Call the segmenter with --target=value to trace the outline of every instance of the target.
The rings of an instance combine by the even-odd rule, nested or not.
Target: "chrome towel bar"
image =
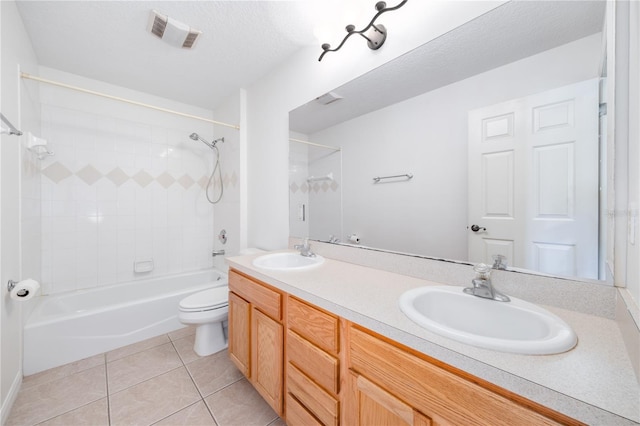
[[[408,174],[393,175],[391,176],[373,177],[374,183],[378,183],[382,180],[387,179],[397,178],[404,177],[408,180],[412,179],[413,178],[413,174],[411,173],[406,173]]]

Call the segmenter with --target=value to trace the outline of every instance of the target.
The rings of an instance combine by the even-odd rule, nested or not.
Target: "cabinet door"
[[[353,418],[357,418],[357,424],[363,426],[370,425],[385,426],[398,425],[421,426],[432,426],[432,422],[430,418],[419,412],[379,386],[360,375],[351,374],[352,386],[355,391],[354,395],[356,400],[351,405],[352,409],[356,409],[358,413],[354,413]]]
[[[250,319],[251,311],[250,303],[233,293],[229,293],[228,332],[228,350],[230,358],[241,372],[248,378],[251,376],[250,362],[251,329],[250,331],[251,323]]]
[[[251,316],[252,330],[252,352],[251,356],[253,369],[251,379],[254,386],[263,397],[279,415],[282,415],[283,373],[283,326],[253,307]]]

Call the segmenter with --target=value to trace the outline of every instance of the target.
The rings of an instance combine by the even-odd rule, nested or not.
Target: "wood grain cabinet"
[[[282,294],[263,283],[231,270],[229,274],[229,357],[243,374],[248,378],[255,388],[279,415],[283,415],[283,336],[282,313]]]
[[[391,425],[395,424],[424,425],[540,425],[581,424],[574,420],[492,385],[498,392],[482,385],[481,380],[461,372],[454,372],[452,368],[435,360],[430,360],[406,350],[393,342],[382,339],[365,329],[353,325],[349,330],[347,357],[349,361],[349,378],[343,398],[345,407],[345,423],[356,425]]]
[[[312,424],[328,426],[337,426],[339,422],[339,385],[340,381],[339,344],[339,318],[294,297],[288,296],[286,322],[287,327],[286,344],[286,390],[287,394],[286,413],[287,424],[291,426]]]
[[[580,422],[413,350],[295,297],[282,292],[231,269],[229,276],[229,356],[278,414],[284,418],[289,426],[306,425],[324,426],[387,425],[438,426],[443,425],[580,425]]]

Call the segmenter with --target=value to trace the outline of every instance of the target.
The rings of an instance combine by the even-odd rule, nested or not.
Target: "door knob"
[[[470,229],[474,232],[482,231],[486,231],[486,229],[485,227],[481,227],[475,224],[471,225]]]

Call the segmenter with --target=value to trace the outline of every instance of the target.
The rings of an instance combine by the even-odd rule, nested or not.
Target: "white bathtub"
[[[41,296],[24,326],[24,375],[30,375],[54,367],[72,362],[184,327],[178,320],[178,304],[181,299],[195,292],[208,288],[227,285],[228,279],[224,273],[211,269],[202,271],[134,281],[110,286],[50,296]]]

